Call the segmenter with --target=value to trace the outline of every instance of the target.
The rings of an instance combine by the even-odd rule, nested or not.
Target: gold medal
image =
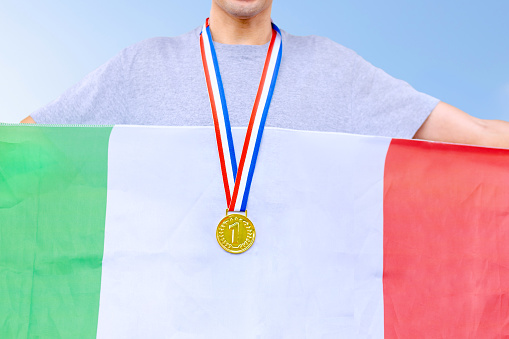
[[[209,24],[209,19],[207,19],[200,35],[200,48],[215,130],[216,139],[227,205],[227,216],[220,221],[216,231],[216,237],[219,244],[225,251],[236,254],[245,252],[253,245],[255,238],[255,231],[253,223],[245,216],[238,214],[228,215],[228,211],[246,211],[251,184],[260,146],[265,123],[273,93],[282,57],[282,40],[280,30],[272,22],[272,34],[259,85],[246,134],[240,160],[237,166],[232,134],[224,92]]]
[[[239,214],[226,215],[226,217],[221,220],[216,229],[216,237],[219,244],[224,250],[230,253],[237,254],[247,251],[254,243],[256,234],[253,223],[247,218],[247,211],[246,216]]]

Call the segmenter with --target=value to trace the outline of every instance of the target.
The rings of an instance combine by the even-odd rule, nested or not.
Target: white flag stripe
[[[234,183],[235,181],[231,159],[231,153],[235,150],[230,150],[227,136],[222,103],[217,81],[216,78],[216,74],[213,60],[210,47],[210,41],[206,30],[206,26],[204,24],[202,31],[205,52],[210,78],[210,82],[212,87],[220,132],[220,136],[223,149],[224,158],[226,170],[230,191],[230,195],[233,194]]]
[[[270,85],[272,80],[279,50],[281,46],[281,35],[278,33],[276,37],[267,72],[263,88],[253,126],[251,138],[250,138],[242,175],[240,179],[239,190],[235,204],[235,210],[240,212],[243,199],[245,193],[248,174],[251,163],[256,142],[257,135],[260,125],[267,98],[267,95],[270,89]]]
[[[134,127],[122,126],[113,128],[109,145],[107,210],[98,330],[97,338],[163,338],[167,337],[204,338],[293,338],[303,337],[366,338],[383,338],[383,290],[382,286],[383,244],[383,175],[385,156],[390,142],[388,138],[354,136],[336,133],[295,131],[267,128],[264,134],[265,149],[259,156],[256,177],[251,187],[249,216],[256,226],[257,238],[252,248],[243,254],[233,255],[222,250],[215,239],[215,229],[224,209],[224,195],[217,160],[214,129],[210,127]],[[233,128],[235,141],[243,138],[246,130]],[[334,156],[324,158],[317,154],[316,149]]]

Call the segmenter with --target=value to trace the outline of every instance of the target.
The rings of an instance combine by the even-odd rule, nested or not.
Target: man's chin
[[[223,10],[231,16],[240,19],[248,19],[252,18],[256,16],[268,8],[270,8],[271,1],[265,0],[214,0],[222,10]]]

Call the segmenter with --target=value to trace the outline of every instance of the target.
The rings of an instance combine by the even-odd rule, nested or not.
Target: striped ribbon
[[[211,36],[209,24],[209,19],[207,19],[200,35],[200,45],[203,65],[209,96],[213,118],[227,204],[229,211],[245,211],[262,136],[267,115],[275,86],[282,55],[282,41],[280,31],[276,25],[272,24],[272,35],[257,93],[253,107],[247,131],[239,164],[237,165],[231,129],[224,91],[216,55]]]

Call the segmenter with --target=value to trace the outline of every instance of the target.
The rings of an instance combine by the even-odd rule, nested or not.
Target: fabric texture
[[[213,127],[177,127],[115,126],[110,136],[108,166],[108,196],[97,338],[325,338],[383,338],[383,311],[382,261],[383,227],[382,209],[384,160],[391,138],[356,136],[337,133],[313,132],[266,128],[248,203],[248,215],[257,230],[255,244],[241,255],[228,254],[216,241],[216,227],[225,214],[226,203],[216,149]],[[235,145],[244,138],[246,128],[232,128]],[[335,156],[322,159],[316,149]]]
[[[266,126],[301,130],[328,131],[411,138],[440,100],[417,91],[405,82],[393,78],[380,69],[375,67],[350,50],[326,38],[315,36],[299,37],[282,31],[283,51],[281,66]],[[32,114],[33,119],[39,124],[108,124],[191,126],[209,126],[213,124],[199,47],[200,27],[178,37],[165,37],[146,40],[127,48],[67,91],[59,98]],[[262,70],[268,45],[230,45],[215,43],[232,127],[247,126]]]
[[[104,127],[49,126],[20,124],[0,126],[0,338],[249,338],[359,338],[509,338],[509,150],[390,138],[266,128],[248,204],[248,215],[256,229],[256,239],[250,250],[238,255],[226,253],[216,241],[216,227],[225,214],[226,203],[212,127],[124,126]],[[236,145],[244,138],[246,128],[231,129]]]

